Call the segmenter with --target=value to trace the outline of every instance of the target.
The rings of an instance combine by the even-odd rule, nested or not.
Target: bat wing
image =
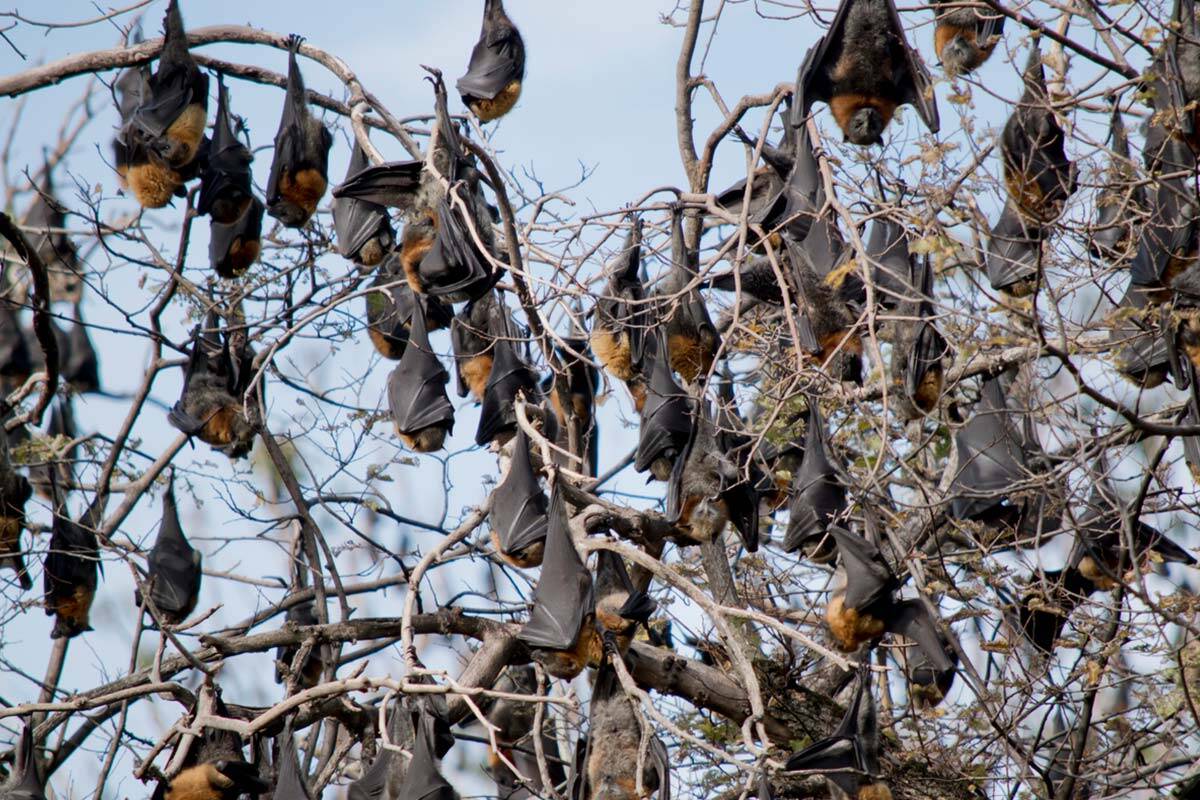
[[[790,517],[784,540],[784,548],[791,553],[810,542],[817,541],[827,535],[831,521],[844,511],[846,504],[846,490],[839,478],[837,469],[828,456],[824,440],[824,423],[814,402],[810,407],[803,455],[794,483],[794,494],[790,507]]]
[[[990,284],[994,289],[1003,290],[1036,276],[1040,268],[1042,232],[1039,227],[1028,225],[1010,203],[1006,204],[1004,210],[990,233],[986,257],[986,266]]]
[[[921,319],[916,323],[919,327],[915,340],[906,360],[905,381],[905,391],[910,398],[915,397],[923,380],[930,370],[938,367],[948,352],[948,345],[934,324],[929,319]]]
[[[190,436],[195,436],[203,429],[208,420],[198,419],[187,412],[181,400],[174,405],[168,415],[168,422],[178,430]]]
[[[860,779],[858,759],[854,742],[851,737],[837,735],[823,739],[800,751],[791,755],[786,763],[786,771],[808,771],[820,773],[851,797],[856,797]]]
[[[807,116],[813,102],[817,101],[828,102],[833,95],[833,83],[830,75],[833,65],[828,62],[836,58],[838,48],[834,46],[843,40],[845,23],[856,0],[841,0],[828,30],[807,52],[800,68],[794,107],[796,114],[801,117]]]
[[[890,309],[897,307],[901,300],[909,295],[908,290],[913,284],[913,266],[909,253],[909,240],[905,227],[889,217],[878,217],[872,222],[871,230],[866,243],[866,252],[871,268],[871,277],[875,286],[877,302],[883,307]]]
[[[576,550],[568,525],[567,510],[560,491],[556,488],[551,495],[547,535],[541,574],[533,595],[533,607],[528,621],[518,634],[518,638],[529,647],[556,650],[567,650],[576,643],[587,616],[593,612],[594,602],[592,578]]]
[[[681,519],[684,508],[683,484],[689,460],[695,448],[698,434],[700,427],[694,418],[689,422],[689,428],[686,442],[674,461],[669,476],[666,497],[666,517],[669,522],[676,523]],[[659,446],[656,441],[655,447]]]
[[[955,671],[957,663],[957,655],[948,645],[925,605],[918,598],[897,603],[895,612],[888,624],[888,631],[902,635],[915,643],[918,653],[917,663],[924,663],[927,669],[931,668],[936,675],[944,675]]]
[[[522,394],[528,402],[535,402],[538,395],[536,378],[528,365],[520,358],[511,342],[501,337],[493,345],[493,365],[484,394],[476,436],[476,443],[481,446],[486,445],[505,430],[511,430],[516,424],[513,405],[518,394]]]
[[[389,406],[397,429],[404,433],[414,433],[434,425],[444,425],[451,431],[453,427],[454,411],[445,390],[450,376],[431,348],[426,330],[424,310],[419,300],[413,304],[409,342],[397,366],[389,377],[388,384]]]
[[[891,596],[899,582],[884,560],[878,548],[864,537],[837,526],[831,526],[828,531],[833,535],[838,547],[846,574],[845,604],[848,608],[865,609]]]
[[[193,89],[187,73],[183,71],[170,71],[165,74],[162,69],[148,80],[149,95],[145,97],[133,116],[133,123],[136,129],[148,138],[155,139],[163,136],[187,106],[192,103]]]
[[[497,531],[503,553],[518,553],[533,543],[546,538],[548,527],[548,501],[538,482],[530,455],[528,438],[524,430],[518,427],[515,436],[507,475],[494,492],[489,524]]]
[[[332,214],[339,250],[344,257],[353,258],[372,239],[386,232],[388,242],[394,239],[389,217],[384,206],[370,201],[351,197],[339,197],[335,187],[332,205]],[[347,175],[347,182],[369,167],[365,153],[360,145],[356,142]]]
[[[940,128],[939,115],[931,77],[919,53],[909,45],[900,16],[893,1],[886,0],[887,7],[894,36],[893,49],[901,57],[892,62],[897,65],[894,80],[899,93],[900,104],[912,104],[930,132],[937,133]]]
[[[1197,226],[1194,195],[1185,178],[1157,179],[1157,186],[1151,195],[1149,220],[1142,232],[1131,268],[1131,281],[1139,285],[1159,285],[1172,259],[1193,243]],[[1197,160],[1186,144],[1169,137],[1160,158],[1160,169],[1165,174],[1177,173],[1194,174]]]
[[[674,451],[676,460],[681,460],[679,455],[685,448],[693,430],[692,410],[688,395],[675,381],[670,369],[666,347],[660,334],[651,339],[656,343],[647,351],[646,358],[650,360],[650,377],[642,412],[638,446],[635,456],[635,471],[645,472],[655,460]]]
[[[951,513],[959,519],[978,517],[1001,503],[999,498],[972,496],[999,492],[1026,476],[1025,457],[1011,429],[1002,387],[995,377],[984,383],[981,399],[972,418],[956,435],[956,444],[958,451],[958,472],[951,485]]]
[[[756,479],[753,473],[750,479],[743,477],[731,488],[724,492],[722,496],[726,503],[730,518],[738,533],[747,552],[757,552],[760,536],[759,495],[756,487],[760,484],[761,472]]]
[[[44,571],[44,588],[47,599],[70,597],[77,587],[82,587],[93,593],[98,584],[99,551],[95,535],[85,528],[56,512],[54,519],[49,551],[46,557]],[[53,612],[48,606],[48,614]]]
[[[255,245],[260,242],[262,222],[266,207],[257,197],[251,196],[250,202],[240,218],[231,224],[211,223],[209,252],[210,264],[214,271],[224,277],[235,277],[249,265],[244,265],[246,254],[243,248],[250,247],[257,251]],[[251,263],[257,259],[256,252],[249,252],[254,256]]]
[[[412,209],[415,197],[420,188],[423,162],[419,160],[391,162],[365,167],[352,175],[348,174],[343,183],[333,189],[332,195],[336,199],[350,199],[363,201],[380,206],[395,207],[406,211]]]
[[[298,752],[292,732],[288,730],[280,738],[278,760],[278,777],[273,797],[279,800],[312,800],[312,796],[299,764]]]
[[[649,742],[647,758],[653,771],[657,778],[657,800],[671,800],[671,779],[670,756],[665,744],[659,737],[655,736]]]
[[[418,269],[430,295],[447,298],[451,302],[473,299],[491,287],[495,282],[490,262],[475,244],[467,224],[462,220],[458,211],[453,208],[447,195],[439,205],[437,234],[433,245],[420,262]]]
[[[456,81],[456,88],[464,98],[474,98],[493,99],[514,81],[523,79],[525,60],[525,47],[519,31],[512,25],[497,26],[491,31],[486,31],[489,23],[485,20],[485,31],[473,48],[467,72]]]
[[[154,581],[152,596],[157,607],[170,614],[188,613],[195,605],[202,577],[201,566],[201,556],[188,542],[180,523],[173,487],[173,478],[164,497],[162,519],[156,542],[148,557],[149,575]]]
[[[34,746],[33,727],[27,723],[23,728],[20,743],[15,760],[14,778],[6,789],[6,797],[10,797],[14,800],[45,800],[46,796],[44,783],[37,762]]]

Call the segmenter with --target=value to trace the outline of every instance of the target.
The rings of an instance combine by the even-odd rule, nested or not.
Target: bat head
[[[844,132],[844,140],[860,146],[874,145],[882,143],[882,134],[887,125],[887,121],[877,108],[870,106],[859,109],[850,116]]]
[[[940,53],[941,64],[947,76],[954,77],[968,73],[975,69],[980,60],[980,54],[973,37],[969,37],[958,31],[949,41],[944,44]]]

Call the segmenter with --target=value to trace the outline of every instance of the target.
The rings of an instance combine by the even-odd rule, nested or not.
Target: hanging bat
[[[567,509],[561,492],[556,486],[551,493],[548,515],[548,524],[541,575],[533,595],[533,604],[528,622],[518,632],[517,639],[528,647],[533,658],[553,676],[567,680],[573,679],[590,663],[597,663],[600,657],[600,640],[594,625],[595,609],[592,577],[577,553],[568,525]]]
[[[894,309],[912,294],[912,289],[916,288],[914,277],[917,270],[910,252],[910,243],[907,229],[903,224],[887,214],[885,208],[888,204],[881,177],[876,170],[875,179],[880,202],[873,210],[876,215],[872,220],[870,229],[865,242],[865,253],[877,307],[889,310]],[[866,302],[865,284],[860,292],[856,288],[854,300],[861,306]],[[892,205],[900,208],[905,204],[903,194],[897,196]],[[853,276],[861,284],[861,277],[847,275],[843,288],[844,293],[850,288],[846,285]]]
[[[1060,215],[1066,200],[1075,190],[1077,185],[1076,168],[1065,153],[1065,134],[1054,115],[1042,64],[1040,51],[1036,44],[1031,47],[1027,65],[1023,74],[1024,92],[1006,123],[1000,142],[1005,183],[1009,199],[1016,211],[1034,225],[1050,224]]]
[[[6,785],[0,788],[0,792],[6,800],[46,800],[47,796],[45,783],[38,764],[35,750],[32,721],[27,721],[23,727],[20,743],[14,758],[12,770]]]
[[[437,218],[429,196],[442,190],[424,170],[424,163],[418,159],[400,162],[388,162],[373,166],[364,164],[356,170],[353,161],[344,182],[333,189],[335,231],[341,219],[346,231],[338,234],[339,243],[347,242],[342,254],[353,253],[352,244],[357,233],[368,243],[382,241],[383,229],[374,225],[378,211],[386,207],[397,207],[410,217],[401,234],[398,264],[413,292],[425,293],[426,287],[419,270],[421,261],[432,247],[437,233]],[[385,254],[384,258],[390,260],[394,255]]]
[[[523,429],[518,428],[515,435],[507,474],[494,491],[489,519],[492,543],[495,550],[505,561],[519,568],[529,568],[542,565],[548,522],[547,518],[548,500],[540,486],[531,459],[528,437]]]
[[[1004,617],[1009,626],[1040,653],[1048,656],[1053,654],[1055,646],[1072,611],[1079,603],[1095,590],[1095,585],[1076,570],[1069,567],[1063,570],[1042,572],[1040,579],[1035,575],[1024,587],[1018,600],[1014,601],[1001,590],[997,591],[1005,601]]]
[[[599,433],[594,416],[596,393],[599,382],[599,373],[588,358],[588,337],[586,331],[578,330],[562,340],[565,347],[556,345],[555,349],[562,367],[562,371],[554,371],[542,382],[542,393],[549,398],[559,429],[558,446],[569,452],[577,452],[583,459],[582,467],[592,476],[598,476]],[[577,442],[573,445],[570,434],[571,424],[574,424]],[[581,318],[582,310],[576,308],[574,320]]]
[[[934,36],[934,47],[943,69],[948,76],[953,77],[969,74],[977,69],[990,58],[997,44],[1002,37],[1005,18],[1002,14],[992,12],[983,4],[976,5],[965,4],[959,0],[936,0],[937,12]]]
[[[394,763],[396,756],[395,751],[382,747],[383,740],[381,736],[376,739],[378,747],[374,761],[363,772],[360,778],[347,787],[347,800],[388,800],[387,788],[389,779],[395,770]],[[388,717],[389,738],[392,744],[399,744],[400,738],[401,718],[409,713],[405,709],[398,707],[392,710]]]
[[[94,348],[82,319],[80,304],[76,303],[74,307],[74,318],[72,327],[66,334],[68,345],[65,352],[66,356],[60,370],[60,377],[77,393],[91,393],[100,391],[98,356]]]
[[[174,477],[172,473],[162,504],[162,518],[157,538],[147,558],[149,596],[162,619],[169,625],[178,625],[191,615],[197,603],[202,579],[202,555],[189,544],[180,524],[174,490]],[[140,608],[143,602],[141,590],[135,590],[134,603]]]
[[[800,85],[803,90],[796,103],[806,117],[813,101],[827,102],[847,141],[863,146],[881,143],[883,133],[900,105],[912,104],[930,132],[938,133],[939,119],[930,76],[916,51],[909,46],[897,11],[892,0],[842,0],[828,31],[808,52],[801,69]]]
[[[370,286],[378,290],[368,293],[365,300],[368,334],[377,352],[386,359],[399,360],[402,356],[409,338],[409,329],[417,296],[405,281],[400,265],[400,256],[392,251],[377,268],[377,276]],[[427,331],[439,330],[450,325],[453,311],[439,300],[426,294],[422,299]]]
[[[43,582],[46,615],[56,617],[51,639],[72,638],[84,632],[93,630],[89,623],[89,613],[98,584],[99,558],[98,543],[94,532],[70,519],[61,501],[61,493],[55,488],[55,497],[51,539],[44,565]]]
[[[706,279],[705,286],[732,293],[740,292],[761,302],[779,306],[783,305],[783,294],[779,280],[769,258],[758,258],[744,261],[737,270],[718,274]],[[781,273],[786,276],[785,268],[781,265]]]
[[[823,183],[806,124],[807,113],[789,99],[784,114],[785,136],[777,152],[773,153],[766,147],[762,148],[764,159],[784,179],[778,191],[762,211],[751,220],[768,232],[768,239],[777,251],[782,246],[776,235],[786,235],[798,242],[806,239],[826,200]],[[797,96],[802,98],[802,73],[798,77]],[[780,172],[786,166],[786,172]]]
[[[668,360],[667,349],[662,329],[658,328],[646,342],[644,368],[647,374],[646,398],[641,410],[638,446],[635,455],[634,469],[640,473],[649,470],[654,479],[667,482],[676,461],[682,454],[691,435],[693,425],[690,396],[675,382]]]
[[[239,277],[257,261],[261,253],[261,230],[265,207],[259,199],[252,196],[242,216],[228,226],[214,221],[210,226],[209,258],[211,267],[221,278],[232,279]]]
[[[825,440],[824,423],[815,398],[810,398],[803,456],[794,480],[791,504],[789,508],[789,521],[782,545],[787,552],[803,551],[806,558],[817,563],[828,563],[836,554],[836,547],[829,531],[847,508],[847,490],[839,477],[839,471],[829,458]]]
[[[492,349],[492,366],[484,392],[475,440],[477,445],[484,446],[498,439],[503,445],[518,427],[514,402],[519,395],[533,405],[539,399],[537,379],[532,369],[517,352],[517,346],[508,335],[502,334],[495,339]]]
[[[894,325],[892,357],[893,383],[898,389],[902,401],[896,411],[905,419],[913,419],[937,409],[944,385],[944,361],[950,354],[950,348],[934,323],[935,311],[933,303],[933,268],[926,254],[917,264],[914,279],[916,289],[915,296],[905,300],[899,307]]]
[[[426,453],[442,449],[447,435],[454,430],[454,410],[444,389],[449,381],[448,373],[431,347],[426,329],[423,298],[414,298],[411,314],[411,329],[409,342],[399,363],[389,376],[387,392],[390,411],[398,435],[407,447],[416,452]]]
[[[19,386],[25,382],[34,369],[30,350],[17,317],[17,307],[8,299],[0,297],[0,376]]]
[[[646,296],[639,272],[641,265],[642,224],[641,217],[633,216],[622,252],[608,269],[608,282],[606,291],[596,302],[595,319],[590,337],[592,351],[610,374],[628,384],[640,383],[640,365],[643,355],[643,338],[646,332],[646,307],[643,302]]]
[[[716,542],[731,520],[748,552],[755,552],[758,547],[758,510],[757,495],[753,487],[743,480],[728,452],[719,446],[716,430],[712,420],[703,408],[697,407],[691,425],[691,431],[684,449],[673,465],[668,481],[666,517],[696,543]],[[741,513],[735,518],[731,512],[736,508]]]
[[[1092,227],[1089,249],[1096,256],[1110,260],[1114,265],[1124,263],[1133,248],[1134,238],[1133,219],[1146,209],[1145,193],[1131,159],[1130,147],[1118,101],[1113,96],[1109,132],[1110,161],[1104,185],[1096,198],[1097,215]]]
[[[720,340],[698,288],[698,254],[686,246],[682,225],[683,209],[676,204],[672,212],[671,228],[672,250],[672,264],[667,277],[657,292],[659,318],[665,321],[666,337],[671,366],[688,384],[709,372],[713,362]]]
[[[891,800],[892,792],[881,776],[879,757],[880,745],[876,712],[869,671],[860,667],[858,688],[852,701],[838,726],[830,736],[791,756],[785,765],[788,771],[811,771],[823,774],[830,783],[852,800]]]
[[[155,72],[149,77],[144,94],[123,135],[126,148],[125,180],[140,204],[146,208],[161,208],[170,201],[199,157],[207,121],[208,95],[208,76],[199,70],[189,53],[187,39],[177,0],[170,0],[164,21],[164,42]]]
[[[421,714],[414,723],[415,733],[412,757],[408,764],[404,779],[396,793],[395,797],[415,800],[458,800],[459,796],[438,769],[437,760],[436,736],[434,732],[435,722],[428,714]]]
[[[241,398],[237,391],[237,379],[228,337],[222,337],[218,313],[214,310],[209,312],[204,326],[198,326],[193,330],[191,350],[186,368],[182,395],[168,416],[168,421],[181,432],[197,438],[233,459],[244,457],[253,447],[255,427],[245,415]]]
[[[183,769],[169,782],[162,800],[236,800],[243,795],[257,796],[270,790],[271,786],[260,774],[256,766],[244,760],[242,741],[236,733],[206,727],[201,738],[190,750]],[[217,714],[227,716],[224,704],[217,698]]]
[[[1164,332],[1165,308],[1150,302],[1149,293],[1145,288],[1130,283],[1116,309],[1108,340],[1113,346],[1113,363],[1123,377],[1145,388],[1157,388],[1167,379],[1172,359],[1171,347]]]
[[[312,647],[305,661],[297,667],[293,666],[302,646],[298,644],[278,647],[275,653],[275,683],[284,684],[296,669],[297,683],[303,690],[319,684],[330,654],[326,644],[318,644]],[[319,624],[312,599],[304,599],[290,606],[285,615],[285,626],[289,628],[310,626]]]
[[[364,200],[339,196],[336,188],[332,205],[332,214],[338,249],[342,256],[362,266],[374,266],[380,264],[391,252],[395,237],[387,211],[384,206]],[[360,143],[356,139],[347,173],[346,182],[370,166],[367,156]]]
[[[934,708],[942,702],[952,687],[959,661],[958,653],[940,627],[931,626],[936,636],[936,642],[926,633],[926,645],[917,642],[917,646],[905,651],[904,663],[909,680],[909,697],[918,708]],[[927,612],[923,606],[909,605],[899,612],[910,618],[904,620],[902,626],[910,628],[924,624],[916,617]],[[928,633],[929,627],[921,628]],[[936,654],[932,658],[930,652]]]
[[[1197,24],[1195,0],[1175,0],[1167,30],[1166,41],[1151,65],[1150,78],[1141,88],[1150,96],[1155,113],[1151,132],[1157,135],[1147,137],[1146,145],[1147,169],[1153,169],[1152,162],[1165,137],[1186,143],[1192,151],[1200,154],[1200,112],[1195,105],[1200,99],[1200,30]]]
[[[827,280],[823,280],[805,247],[784,236],[783,240],[791,267],[790,274],[796,289],[798,344],[802,352],[821,365],[832,365],[836,374],[852,376],[857,373],[862,351],[861,338],[854,334],[856,321],[845,304],[835,293]],[[805,243],[820,234],[815,224]]]
[[[502,0],[485,0],[483,21],[480,36],[472,51],[467,73],[457,80],[456,85],[463,101],[482,122],[490,122],[507,114],[515,105],[520,97],[525,67],[525,46],[519,31],[506,14]]]
[[[990,233],[986,256],[986,266],[989,282],[993,289],[1004,292],[1014,297],[1024,297],[1033,293],[1036,289],[1041,269],[1043,230],[1041,226],[1027,221],[1010,203],[1006,203],[1004,209]]]
[[[8,436],[0,436],[0,568],[8,568],[14,571],[22,589],[28,591],[32,586],[32,580],[26,569],[20,541],[21,533],[25,524],[25,506],[34,491],[28,479],[14,469],[11,460]]]
[[[314,214],[318,203],[325,193],[328,179],[328,155],[333,139],[328,129],[312,115],[308,106],[306,90],[296,57],[303,38],[292,34],[288,41],[289,57],[288,77],[284,107],[275,140],[274,151],[266,192],[268,214],[288,228],[302,228]]]
[[[473,396],[477,402],[483,402],[494,359],[493,350],[495,331],[507,331],[509,327],[507,309],[495,292],[488,292],[469,304],[451,320],[450,329],[452,348],[455,354],[457,389],[458,397]]]
[[[44,178],[26,214],[23,227],[30,231],[29,243],[47,268],[52,302],[66,301],[75,302],[81,297],[82,285],[78,252],[66,229],[66,207],[57,199],[51,178],[50,168],[48,164],[45,169]]]
[[[313,800],[299,759],[299,755],[293,732],[288,722],[284,731],[277,739],[278,749],[275,765],[277,772],[277,778],[272,800]]]
[[[937,673],[954,669],[954,662],[947,653],[937,624],[920,599],[898,601],[896,597],[900,582],[882,556],[877,546],[862,536],[832,525],[830,531],[836,542],[841,561],[838,577],[840,585],[833,590],[825,611],[825,619],[836,646],[846,652],[855,652],[861,645],[877,641],[886,633],[897,634],[915,643],[914,656],[926,659]]]
[[[979,401],[970,420],[954,435],[958,459],[958,470],[951,484],[950,512],[952,517],[965,520],[993,521],[1011,512],[1011,506],[1005,505],[1005,496],[1011,485],[1027,477],[1025,454],[1010,424],[1004,389],[996,376],[984,381]]]
[[[589,730],[578,756],[581,765],[576,767],[576,797],[600,800],[643,800],[655,794],[659,800],[671,800],[670,757],[664,743],[652,733],[644,758],[640,758],[645,721],[638,702],[627,695],[618,680],[613,667],[605,660],[597,674],[589,709]],[[642,773],[638,775],[639,762],[643,764]]]
[[[112,92],[119,116],[118,133],[113,137],[112,144],[114,163],[122,188],[128,188],[126,174],[130,161],[130,144],[133,137],[132,120],[137,110],[150,95],[149,81],[151,73],[147,64],[124,68],[112,84]],[[140,44],[144,40],[139,22],[129,41],[130,45]]]
[[[632,641],[638,625],[648,627],[650,618],[657,608],[656,602],[645,592],[636,588],[621,557],[612,551],[600,550],[597,554],[595,579],[596,615],[596,624],[601,637],[610,636],[619,653],[624,654]]]
[[[218,103],[212,138],[205,163],[200,167],[200,190],[196,207],[198,215],[211,215],[213,222],[232,226],[246,211],[253,196],[250,165],[253,160],[252,152],[236,137],[229,107],[228,92],[224,85],[223,76],[218,73]]]
[[[778,446],[768,440],[745,433],[747,424],[740,415],[735,397],[732,376],[726,371],[717,385],[718,397],[716,420],[718,448],[732,458],[737,470],[739,485],[726,498],[732,520],[744,519],[757,530],[760,511],[765,507],[767,515],[777,509],[787,498],[787,491],[791,481],[791,469],[799,464],[799,456],[791,463],[793,455],[790,445]],[[783,465],[785,451],[788,464]],[[750,520],[750,513],[754,513],[754,521]],[[782,473],[787,471],[786,480]]]
[[[74,465],[76,448],[73,444],[77,436],[77,429],[74,420],[73,405],[70,397],[64,396],[57,399],[51,407],[50,417],[44,437],[38,437],[46,446],[44,459],[29,468],[29,481],[38,494],[48,500],[53,500],[56,483],[64,495],[70,492],[75,483]]]
[[[1196,156],[1185,143],[1168,136],[1156,158],[1153,173],[1154,185],[1149,197],[1149,219],[1141,230],[1137,248],[1131,266],[1131,282],[1140,286],[1183,288],[1194,293],[1196,286],[1194,277],[1180,286],[1178,280],[1189,272],[1188,268],[1195,260],[1197,253],[1197,232],[1199,225],[1195,210],[1196,196],[1192,185],[1197,166]],[[1170,299],[1169,291],[1155,294],[1155,300]]]

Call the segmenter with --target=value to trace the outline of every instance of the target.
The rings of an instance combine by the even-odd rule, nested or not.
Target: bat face
[[[959,519],[984,519],[1004,502],[1003,491],[1026,476],[1025,455],[1010,426],[1004,391],[997,378],[990,378],[983,385],[980,400],[970,421],[955,436],[958,455],[958,472],[950,487],[954,496],[950,509],[952,515]]]
[[[912,103],[930,131],[936,133],[939,128],[937,108],[932,92],[932,81],[918,54],[909,46],[895,6],[888,0],[842,0],[829,30],[808,53],[802,66],[797,105],[806,116],[813,100],[827,102],[847,141],[863,146],[881,143],[884,131],[898,106]]]
[[[375,266],[382,262],[392,249],[395,237],[388,214],[384,206],[365,200],[339,196],[337,187],[334,191],[332,212],[339,253],[344,257],[364,266]],[[347,183],[370,166],[365,153],[356,140],[346,178]]]
[[[327,188],[327,172],[328,152],[332,144],[332,136],[326,127],[310,113],[304,83],[295,57],[303,39],[294,35],[289,41],[289,63],[287,93],[280,125],[275,138],[275,151],[267,187],[267,213],[288,228],[301,228],[309,221]]]
[[[228,94],[223,82],[223,77],[218,76],[218,105],[212,140],[205,163],[200,167],[201,187],[197,203],[197,213],[211,215],[214,222],[226,225],[234,224],[247,209],[252,197],[250,164],[254,158],[249,150],[235,135],[228,103]]]
[[[430,345],[426,329],[423,299],[415,299],[412,310],[410,339],[403,356],[388,380],[388,402],[397,432],[418,449],[435,445],[439,448],[444,443],[445,433],[453,431],[454,411],[445,390],[449,375]],[[441,430],[442,436],[421,436],[425,431]]]
[[[542,574],[535,589],[530,619],[516,636],[549,666],[555,653],[571,654],[581,642],[587,620],[593,616],[594,602],[592,577],[577,553],[568,525],[567,510],[560,492],[555,488],[551,496]],[[574,674],[582,670],[586,660],[581,660]]]
[[[510,111],[519,99],[525,66],[525,47],[521,34],[505,13],[501,0],[485,0],[485,8],[480,38],[473,48],[467,73],[457,80],[457,88],[464,102],[483,123],[497,119]]]
[[[1005,17],[998,14],[989,14],[983,9],[967,7],[947,2],[938,9],[934,40],[935,50],[947,75],[953,77],[971,73],[989,59],[1002,33]]]
[[[671,366],[688,384],[710,370],[720,340],[699,291],[696,279],[696,254],[687,249],[682,226],[682,210],[677,207],[672,214],[672,269],[659,294],[659,306],[666,321],[667,342]]]
[[[57,618],[50,638],[71,638],[92,629],[89,623],[89,612],[98,583],[99,551],[94,533],[56,512],[49,548],[44,567],[43,582],[46,613]]]
[[[650,470],[655,479],[667,480],[676,460],[681,456],[691,435],[693,424],[690,399],[685,391],[676,383],[672,374],[662,334],[658,333],[646,343],[646,369],[649,375],[645,401],[641,411],[641,423],[638,446],[635,456],[635,470],[639,472]]]
[[[148,578],[151,600],[167,624],[178,625],[191,614],[197,604],[202,577],[202,555],[190,545],[181,527],[174,493],[173,478],[163,499],[163,514],[157,539],[148,557]],[[135,602],[140,606],[142,602],[140,592],[135,592]]]
[[[834,545],[829,533],[831,523],[846,509],[846,490],[838,476],[838,472],[828,455],[824,439],[824,422],[815,402],[810,405],[804,452],[793,486],[793,497],[789,513],[789,522],[784,540],[784,549],[790,552],[803,549],[810,559],[832,558]]]
[[[183,392],[168,416],[168,421],[180,431],[195,437],[232,458],[243,458],[253,446],[255,427],[245,415],[238,387],[237,371],[228,340],[221,335],[219,316],[211,311],[203,328],[199,326],[193,331],[192,351],[186,368]]]
[[[518,428],[514,437],[508,473],[495,490],[489,519],[498,552],[508,561],[522,567],[538,566],[542,563],[543,547],[537,546],[545,541],[548,523],[547,517],[548,501],[540,486],[531,460],[528,438],[523,429]]]

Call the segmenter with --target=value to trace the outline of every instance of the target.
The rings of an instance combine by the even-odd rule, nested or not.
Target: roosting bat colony
[[[677,104],[688,189],[656,189],[571,231],[584,273],[529,237],[546,204],[498,168],[487,125],[522,112],[527,45],[500,0],[484,0],[482,31],[454,88],[466,111],[455,114],[441,70],[426,66],[433,112],[397,121],[344,66],[294,35],[187,33],[178,0],[169,0],[162,38],[31,70],[2,84],[15,96],[85,72],[105,76],[121,122],[105,154],[127,199],[185,218],[180,256],[143,265],[164,280],[143,337],[181,351],[182,392],[165,417],[183,437],[173,451],[140,439],[150,467],[117,467],[131,430],[101,430],[99,479],[81,480],[72,396],[101,391],[100,361],[79,308],[94,285],[48,156],[20,225],[0,215],[6,246],[0,326],[7,437],[0,437],[0,560],[13,613],[36,614],[35,575],[61,668],[68,641],[109,624],[90,612],[108,572],[129,565],[138,588],[130,608],[161,641],[153,662],[92,691],[28,697],[0,684],[0,718],[14,722],[2,799],[87,796],[71,778],[95,729],[114,737],[104,775],[120,745],[135,754],[133,780],[97,794],[189,800],[460,797],[444,761],[459,740],[486,743],[494,796],[606,800],[724,798],[1200,797],[1198,618],[1190,591],[1196,496],[1164,462],[1173,439],[1200,476],[1200,202],[1200,26],[1194,0],[1151,18],[1143,4],[1023,5],[935,0],[932,8],[862,0],[796,13],[824,29],[790,81],[730,109],[690,62],[700,28],[732,11],[694,0],[675,9],[686,18]],[[380,405],[405,459],[447,459],[460,407],[479,405],[474,444],[498,456],[500,480],[439,546],[379,561],[407,588],[401,617],[351,618],[334,535],[315,525],[305,488],[268,426],[279,349],[325,311],[360,299],[366,313],[353,332],[391,365]],[[174,454],[194,439],[237,463],[262,445],[296,509],[295,571],[288,601],[242,627],[203,633],[204,542],[188,539]],[[948,83],[961,110],[984,72],[1006,76],[1007,119],[938,184],[927,178],[952,153],[934,85]],[[216,662],[250,652],[273,652],[281,702],[259,709],[222,696]],[[449,558],[482,560],[522,595],[516,602],[491,594],[420,596],[430,570]],[[282,112],[272,145],[253,141],[237,111],[236,79],[282,87]],[[206,58],[199,45],[236,40],[287,49],[287,77]],[[326,301],[300,298],[314,259],[335,249],[350,288]],[[134,502],[157,496],[162,522],[149,549],[114,536]],[[622,461],[600,429],[601,404],[613,403],[635,414],[637,447]],[[690,137],[692,94],[712,92],[724,120],[698,155]],[[714,149],[744,147],[748,177],[718,192],[707,186]],[[465,667],[428,670],[416,637],[464,637]],[[352,96],[347,104],[305,89],[302,57],[335,70]],[[660,492],[645,509],[604,486],[629,466]],[[1147,677],[1139,709],[1100,716],[1098,694]],[[349,169],[340,183],[329,175],[336,135],[320,106],[348,118]],[[169,344],[158,317],[174,299],[195,322],[183,347]],[[123,726],[137,702],[162,704],[162,729],[132,737]],[[206,217],[210,269],[183,263],[188,231]],[[405,674],[376,674],[362,656],[398,645]],[[991,163],[1002,202],[988,216],[973,196]],[[254,319],[255,294],[285,301],[282,328]],[[1105,78],[1067,89],[1069,59],[1103,66]],[[1079,297],[1101,293],[1116,307],[1089,327]],[[1099,160],[1080,157],[1084,111],[1096,120]],[[412,160],[385,161],[370,130],[403,144]],[[271,283],[273,259],[289,249],[306,263]],[[49,526],[26,517],[35,491],[53,510]],[[1096,31],[1094,47],[1063,22],[1078,15]],[[251,164],[270,151],[265,192],[255,185]],[[913,43],[931,33],[936,79]],[[742,129],[747,111],[766,108],[759,136]],[[1171,393],[1157,409],[1139,403],[1160,387]],[[106,519],[108,497],[125,491],[126,504]],[[921,122],[916,136],[898,134],[910,112]],[[842,135],[826,136],[820,102]],[[83,212],[97,240],[112,231]],[[346,643],[378,644],[347,659]],[[1122,378],[1104,386],[1099,364]],[[89,499],[75,518],[70,497]]]

